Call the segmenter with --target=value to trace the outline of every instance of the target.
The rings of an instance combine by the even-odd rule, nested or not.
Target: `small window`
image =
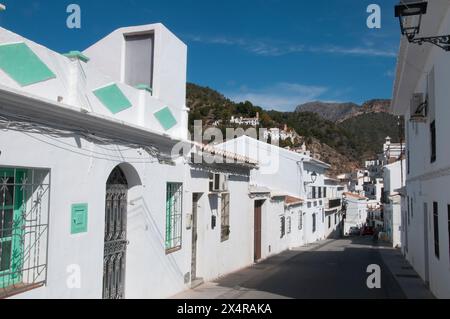
[[[337,214],[335,214],[334,217],[334,224],[337,225]]]
[[[436,124],[434,120],[430,125],[431,146],[431,163],[437,162],[436,161],[437,157],[437,153],[436,134]]]
[[[318,198],[322,198],[322,188],[320,187],[318,187]]]
[[[434,231],[434,239],[435,251],[435,255],[439,260],[440,256],[440,250],[439,231],[439,219],[438,204],[439,203],[435,202],[433,204],[433,211]]]
[[[223,242],[228,240],[230,235],[230,194],[226,193],[228,194],[222,194],[222,198],[221,219],[221,241]]]
[[[287,232],[289,235],[292,231],[292,219],[289,215],[289,217],[287,217]]]
[[[183,185],[180,183],[167,183],[166,206],[166,243],[165,241],[166,251],[169,253],[181,249],[182,245],[182,193]]]
[[[16,294],[28,289],[42,286],[46,283],[47,269],[48,218],[50,199],[49,201],[50,188],[49,171],[29,169],[0,167],[0,299]]]
[[[151,88],[153,87],[153,66],[154,44],[154,37],[152,33],[146,33],[148,34],[128,35],[125,36],[125,83],[131,86],[135,87],[139,85],[145,85]]]
[[[301,230],[303,229],[303,213],[300,211],[298,215],[299,217],[298,216],[299,220],[299,224],[298,229]]]
[[[315,199],[316,199],[316,187],[313,186],[312,189],[312,198]]]
[[[283,238],[285,236],[286,232],[286,219],[283,215],[280,219],[281,226],[279,227],[281,227],[280,232],[280,238]]]
[[[328,216],[328,228],[331,228],[331,216]]]

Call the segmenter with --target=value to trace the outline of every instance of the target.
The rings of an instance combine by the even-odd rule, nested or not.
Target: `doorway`
[[[127,238],[127,212],[128,182],[122,170],[117,166],[111,174],[108,179],[106,186],[105,225],[104,252],[103,287],[103,299],[125,299],[125,280],[126,252],[128,243]]]
[[[264,203],[264,201],[255,201],[254,214],[254,261],[256,262],[262,259],[262,207]]]

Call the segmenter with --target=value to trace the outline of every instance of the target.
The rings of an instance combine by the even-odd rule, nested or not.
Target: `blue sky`
[[[118,27],[161,22],[189,45],[188,81],[216,89],[236,101],[247,100],[269,109],[293,110],[298,104],[314,100],[361,103],[369,99],[391,97],[396,58],[400,36],[398,22],[393,16],[393,8],[397,1],[393,0],[239,0],[70,0],[0,0],[7,5],[7,11],[0,14],[0,25],[61,53],[71,50],[83,50]],[[78,30],[66,28],[66,6],[71,3],[80,4],[82,12],[82,28]],[[382,29],[367,29],[367,6],[372,3],[382,6]]]

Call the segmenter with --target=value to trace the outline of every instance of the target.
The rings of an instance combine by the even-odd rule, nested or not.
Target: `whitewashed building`
[[[402,219],[401,192],[405,185],[406,169],[406,160],[402,160],[385,166],[383,170],[384,180],[384,190],[382,200],[382,204],[384,220],[384,230],[387,236],[387,239],[392,243],[393,247],[401,247],[402,245],[401,239]]]
[[[368,217],[368,199],[365,197],[356,193],[346,192],[348,193],[344,193],[344,207],[343,211],[344,215],[344,235],[348,235],[351,227],[356,227],[360,228],[366,225]]]
[[[220,156],[229,160],[226,164],[196,164],[190,161],[190,155],[215,156],[211,148],[193,147],[187,139],[186,76],[187,46],[161,24],[118,29],[82,53],[77,51],[62,55],[7,30],[0,28],[0,247],[0,297],[27,298],[162,298],[171,296],[204,279],[214,278],[252,264],[253,238],[248,235],[253,222],[253,209],[248,195],[250,172],[257,163],[228,153]],[[176,154],[172,152],[174,146],[186,148],[187,152]]]
[[[405,255],[424,281],[428,283],[432,292],[439,298],[450,298],[450,270],[449,266],[450,256],[450,197],[448,187],[450,183],[450,149],[448,145],[450,110],[448,103],[450,96],[448,85],[450,81],[450,53],[426,42],[422,46],[408,43],[407,39],[403,38],[400,46],[392,106],[392,113],[405,116],[407,154],[406,193],[402,227],[402,244]],[[450,34],[450,3],[446,1],[428,1],[428,12],[422,17],[420,36],[434,36]]]
[[[332,200],[338,199],[338,194],[336,189],[336,198],[333,197],[335,192],[330,191],[327,197],[327,187],[325,181],[325,173],[330,166],[324,163],[303,154],[289,151],[246,136],[242,136],[218,146],[219,148],[251,158],[259,163],[259,170],[252,170],[250,180],[251,187],[250,196],[254,199],[255,215],[255,260],[263,259],[288,249],[315,242],[325,238],[336,230],[341,220],[338,202]],[[328,217],[333,222],[328,228]],[[334,184],[331,188],[335,188]]]

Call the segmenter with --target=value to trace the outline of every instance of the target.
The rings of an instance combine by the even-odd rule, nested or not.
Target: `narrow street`
[[[358,238],[330,240],[295,250],[286,252],[243,270],[176,296],[175,299],[202,299],[206,298],[221,299],[282,299],[286,298],[301,299],[339,299],[343,298],[376,299],[433,298],[418,276],[393,248],[374,246],[370,238]],[[381,289],[369,289],[366,284],[368,276],[367,267],[374,264],[381,266]]]

